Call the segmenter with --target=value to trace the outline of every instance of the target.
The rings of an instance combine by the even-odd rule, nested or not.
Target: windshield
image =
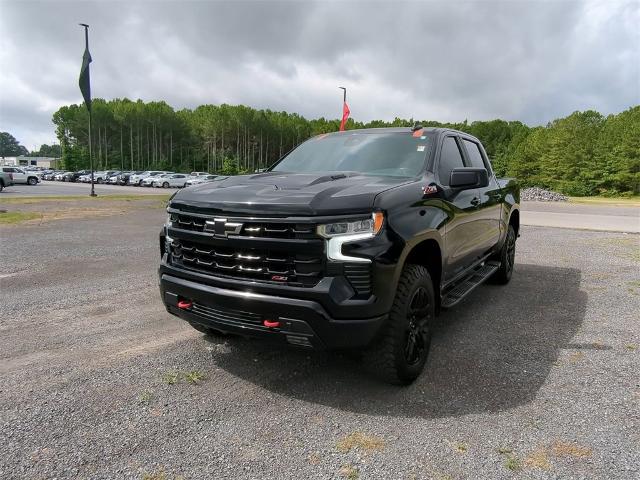
[[[418,175],[423,169],[431,138],[424,135],[413,136],[406,133],[354,133],[331,135],[319,135],[302,144],[290,153],[272,169],[272,171],[298,173],[325,172],[329,171],[346,172],[356,172],[373,175],[412,177]]]

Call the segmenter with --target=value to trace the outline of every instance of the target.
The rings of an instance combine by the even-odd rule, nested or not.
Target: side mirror
[[[456,168],[451,171],[449,186],[452,188],[469,189],[486,187],[489,183],[488,173],[485,168],[466,167],[462,168]]]

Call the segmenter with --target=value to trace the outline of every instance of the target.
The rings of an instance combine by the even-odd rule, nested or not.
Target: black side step
[[[442,299],[441,308],[451,308],[462,300],[478,286],[485,282],[499,267],[500,263],[496,261],[488,261],[474,270],[471,274],[449,291],[445,295]]]

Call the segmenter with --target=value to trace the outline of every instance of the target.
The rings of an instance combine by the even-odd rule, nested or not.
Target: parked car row
[[[218,176],[209,174],[208,172],[192,172],[189,174],[165,171],[113,171],[98,171],[93,173],[93,179],[95,183],[104,184],[126,185],[165,188],[179,188],[215,180],[214,179]],[[91,183],[91,171],[83,170],[77,172],[54,170],[46,170],[41,177],[45,180],[51,180],[67,182],[74,182]]]

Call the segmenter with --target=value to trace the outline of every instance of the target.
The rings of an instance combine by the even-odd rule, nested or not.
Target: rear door
[[[471,263],[475,257],[477,249],[475,236],[478,195],[478,189],[452,190],[449,185],[451,171],[455,168],[461,168],[465,166],[459,136],[452,134],[446,134],[442,141],[435,171],[439,184],[442,188],[450,210],[450,220],[445,226],[445,250],[444,281],[449,280]]]
[[[16,183],[26,183],[27,181],[27,176],[24,171],[18,168],[14,167],[3,167],[3,171],[6,173],[11,173],[13,177],[13,182]]]
[[[501,192],[491,168],[483,148],[475,139],[462,136],[462,143],[465,148],[468,166],[486,169],[489,175],[489,184],[485,187],[478,189],[478,194],[479,200],[477,216],[477,243],[476,247],[480,256],[486,253],[499,242],[500,236],[500,218],[502,205],[501,200]]]

